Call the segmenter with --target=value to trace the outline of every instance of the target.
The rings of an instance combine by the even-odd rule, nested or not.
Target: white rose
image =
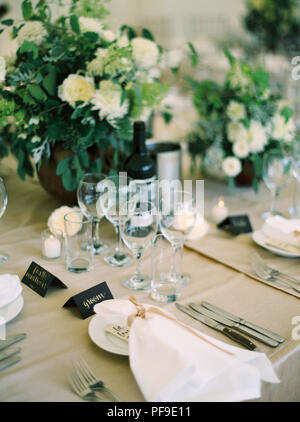
[[[168,52],[167,51],[166,58],[167,66],[171,68],[177,68],[179,67],[181,62],[183,59],[183,52],[179,49],[175,49],[177,50],[172,50]]]
[[[243,141],[247,140],[247,131],[243,124],[238,122],[230,122],[227,126],[227,131],[228,139],[229,141],[234,143],[236,142]]]
[[[248,156],[249,152],[249,147],[247,141],[243,140],[242,141],[238,141],[234,143],[233,148],[233,153],[239,158],[245,158]]]
[[[228,106],[227,110],[227,114],[230,119],[234,121],[237,121],[246,117],[246,110],[244,105],[235,101],[231,101]]]
[[[127,113],[128,109],[128,102],[126,99],[121,106],[121,96],[122,92],[120,87],[110,81],[105,80],[100,82],[100,89],[96,90],[95,94],[91,101],[93,105],[93,110],[99,110],[99,117],[102,119],[106,118],[111,124],[116,119],[121,118]]]
[[[247,134],[248,139],[249,149],[251,153],[255,153],[263,151],[265,146],[268,142],[268,139],[267,128],[261,125],[259,122],[252,120],[250,124],[250,127]]]
[[[61,100],[68,102],[74,109],[76,101],[80,101],[87,102],[91,99],[95,92],[93,79],[89,77],[85,77],[75,74],[70,74],[63,82],[63,84],[58,87],[58,95]]]
[[[53,211],[51,215],[49,216],[47,224],[50,230],[54,235],[57,230],[61,231],[64,237],[66,236],[64,217],[67,214],[71,212],[78,211],[79,211],[79,207],[73,207],[63,206]],[[76,234],[80,229],[81,228],[79,224],[75,224],[72,226],[69,222],[68,228],[68,232],[71,236],[72,235]],[[82,215],[78,213],[79,214],[74,214],[75,221],[81,222],[82,220]]]
[[[242,167],[241,162],[238,158],[234,157],[228,157],[224,159],[222,163],[222,168],[225,174],[229,177],[236,177],[242,171]]]
[[[273,121],[273,131],[272,136],[274,139],[281,140],[288,142],[292,141],[294,137],[295,125],[293,119],[289,119],[287,123],[285,119],[282,115],[278,113],[274,116]]]
[[[136,37],[131,42],[133,51],[133,55],[135,62],[137,66],[143,69],[148,69],[156,65],[159,57],[159,50],[156,44],[150,40],[140,37]]]
[[[101,36],[102,34],[103,39],[106,41],[111,43],[112,42],[117,38],[117,36],[113,31],[109,30],[103,30]]]
[[[47,31],[41,22],[37,21],[28,21],[22,27],[19,31],[16,39],[19,46],[21,46],[25,40],[26,41],[27,41],[35,43],[36,45],[40,45],[43,41],[44,39],[47,35]]]
[[[95,18],[79,16],[79,22],[80,30],[82,33],[89,32],[94,32],[101,36],[103,31],[103,26],[102,22],[99,19]]]
[[[6,72],[6,63],[4,57],[0,56],[0,82],[5,80]]]

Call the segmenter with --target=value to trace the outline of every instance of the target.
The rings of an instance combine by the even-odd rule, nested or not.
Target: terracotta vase
[[[40,168],[37,172],[42,187],[48,192],[63,202],[63,204],[72,206],[77,204],[77,194],[76,189],[73,191],[68,191],[63,187],[61,176],[56,176],[56,169],[59,162],[63,159],[72,155],[72,151],[63,149],[62,144],[58,142],[53,146],[49,160],[43,160]],[[93,146],[87,150],[91,159],[95,159],[101,156],[103,165],[102,170],[103,173],[108,173],[112,165],[113,150],[109,149],[103,153],[97,146]]]
[[[242,172],[236,177],[235,181],[237,186],[251,187],[255,174],[254,173],[254,167],[252,162],[248,161],[244,161],[243,163]]]

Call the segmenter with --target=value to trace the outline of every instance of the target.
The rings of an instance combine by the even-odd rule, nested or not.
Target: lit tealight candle
[[[53,235],[49,230],[45,230],[41,233],[42,243],[42,254],[45,258],[50,259],[55,259],[61,256],[61,240],[59,234],[55,235]]]
[[[213,222],[217,224],[226,218],[228,214],[228,210],[223,199],[224,198],[219,198],[218,203],[218,204],[213,207],[212,212],[212,218]]]

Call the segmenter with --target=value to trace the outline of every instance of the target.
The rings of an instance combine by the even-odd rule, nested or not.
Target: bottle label
[[[139,197],[141,202],[154,202],[156,201],[157,193],[156,194],[157,188],[157,180],[155,176],[154,177],[146,179],[138,179],[134,180],[134,182],[136,189],[136,193],[137,193]]]

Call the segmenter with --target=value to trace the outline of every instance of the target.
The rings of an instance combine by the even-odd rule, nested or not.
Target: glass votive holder
[[[46,229],[41,232],[42,256],[44,259],[51,260],[55,260],[61,257],[62,252],[63,236],[62,232],[60,230],[56,230],[55,233],[52,232],[48,229]]]
[[[152,275],[151,280],[151,296],[153,300],[163,303],[174,302],[180,297],[181,279],[180,275],[181,271],[176,272],[177,268],[172,268],[171,262],[174,262],[172,245],[165,239],[163,235],[158,235],[152,240],[151,251],[151,271]]]

